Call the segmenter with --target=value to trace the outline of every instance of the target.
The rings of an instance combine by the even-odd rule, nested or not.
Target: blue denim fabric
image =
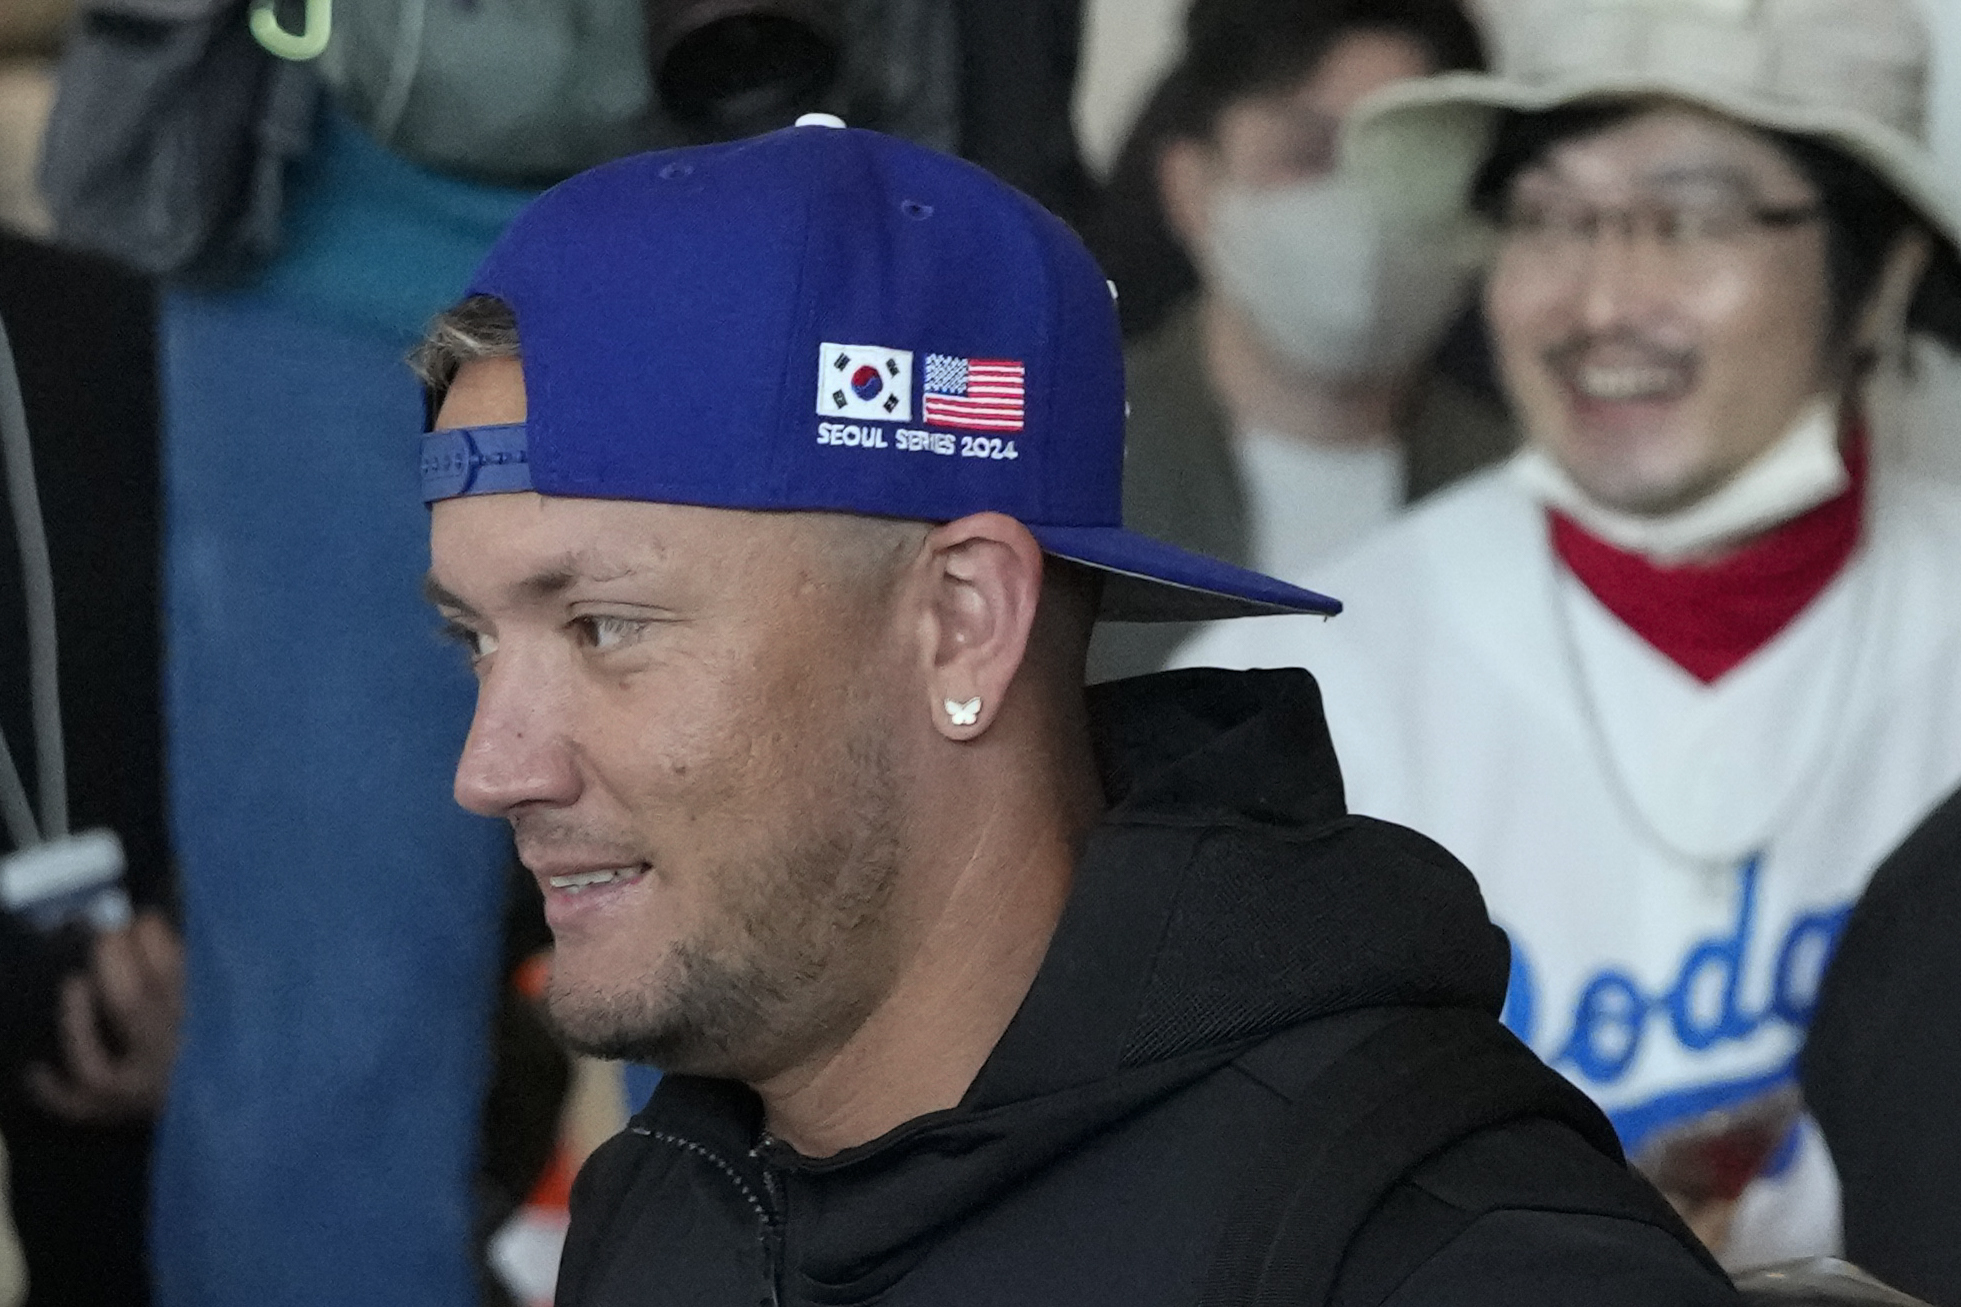
[[[182,876],[189,972],[188,1019],[154,1167],[153,1257],[160,1307],[464,1307],[478,1300],[470,1249],[475,1138],[486,1075],[507,832],[454,806],[450,781],[474,692],[459,656],[439,643],[417,587],[427,563],[427,515],[415,492],[420,393],[400,360],[423,320],[461,292],[473,263],[525,195],[437,177],[389,156],[334,119],[293,189],[290,254],[246,290],[168,295],[162,325],[165,426],[167,702],[170,805]]]
[[[636,1114],[646,1106],[661,1077],[661,1072],[653,1067],[635,1064],[627,1064],[624,1069],[626,1103],[629,1114]]]

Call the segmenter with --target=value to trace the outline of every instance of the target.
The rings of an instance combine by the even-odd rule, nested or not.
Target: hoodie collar
[[[1451,1004],[1499,1011],[1508,975],[1510,946],[1488,918],[1473,877],[1441,848],[1405,829],[1349,816],[1317,685],[1305,671],[1227,672],[1196,668],[1097,687],[1092,703],[1111,808],[1081,858],[1067,907],[1031,990],[966,1098],[976,1108],[1040,1096],[1209,1048],[1228,1051],[1318,1016],[1381,1003]]]
[[[1471,875],[1435,846],[1405,830],[1347,816],[1317,687],[1307,673],[1188,670],[1095,688],[1091,701],[1109,810],[1081,857],[1066,908],[1029,994],[962,1102],[825,1160],[804,1159],[780,1144],[762,1144],[759,1155],[782,1175],[793,1219],[785,1251],[803,1296],[820,1303],[866,1302],[897,1280],[943,1230],[1086,1139],[1201,1078],[1268,1036],[1321,1015],[1400,1002],[1500,1009],[1509,947],[1487,918]],[[725,1154],[754,1145],[759,1115],[746,1088],[671,1076],[636,1125],[718,1144]]]
[[[1075,874],[1069,901],[1031,991],[968,1094],[967,1105],[980,1107],[1097,1081],[1119,1070],[1185,884],[1185,872],[1208,832],[1225,827],[1299,830],[1338,821],[1346,814],[1340,773],[1314,681],[1304,671],[1225,673],[1202,669],[1166,673],[1091,687],[1091,713],[1108,812],[1090,839]]]

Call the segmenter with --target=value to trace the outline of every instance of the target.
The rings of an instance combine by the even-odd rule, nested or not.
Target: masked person
[[[1793,1071],[1825,961],[1871,869],[1961,776],[1961,614],[1951,600],[1961,544],[1961,493],[1899,476],[1869,455],[1885,436],[1867,390],[1913,329],[1954,341],[1955,241],[1961,215],[1923,141],[1926,34],[1905,0],[1562,0],[1527,10],[1499,76],[1450,76],[1394,92],[1354,130],[1348,160],[1427,178],[1439,210],[1473,203],[1498,229],[1484,300],[1507,388],[1530,441],[1516,460],[1437,498],[1325,574],[1360,600],[1339,624],[1208,632],[1187,657],[1237,667],[1306,663],[1323,683],[1351,797],[1359,809],[1417,826],[1467,860],[1515,945],[1508,1023],[1607,1108],[1628,1146],[1739,1266],[1828,1251],[1839,1241],[1832,1161],[1798,1110]]]
[[[565,182],[520,215],[418,354],[438,409],[421,461],[431,516],[429,591],[475,668],[478,707],[455,774],[458,801],[511,824],[556,936],[547,1008],[575,1047],[666,1069],[649,1105],[582,1170],[555,1301],[564,1307],[665,1303],[1164,1304],[1251,1302],[1717,1304],[1731,1290],[1659,1196],[1624,1167],[1604,1117],[1497,1024],[1506,954],[1464,870],[1419,836],[1343,814],[1338,773],[1305,675],[1186,674],[1083,689],[1092,622],[1337,610],[1327,598],[1154,541],[1120,526],[1123,398],[1117,319],[1103,275],[1064,224],[971,165],[830,118],[736,144],[634,157]]]
[[[1514,442],[1500,404],[1429,366],[1440,336],[1470,296],[1471,261],[1457,230],[1414,220],[1395,195],[1340,174],[1334,166],[1337,131],[1353,104],[1401,79],[1484,66],[1480,36],[1454,0],[1347,0],[1310,6],[1283,0],[1198,0],[1188,13],[1186,54],[1148,106],[1116,172],[1103,241],[1114,255],[1119,292],[1141,298],[1134,311],[1156,314],[1155,263],[1191,264],[1197,283],[1129,352],[1127,519],[1167,539],[1285,577],[1298,577],[1414,500],[1509,452]],[[1092,675],[1100,678],[1155,670],[1190,627],[1106,629],[1092,651]]]

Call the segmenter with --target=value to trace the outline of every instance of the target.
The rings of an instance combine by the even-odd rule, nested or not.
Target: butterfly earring
[[[981,697],[974,697],[963,703],[950,699],[944,701],[944,707],[951,725],[958,727],[974,726],[978,721],[982,703]]]

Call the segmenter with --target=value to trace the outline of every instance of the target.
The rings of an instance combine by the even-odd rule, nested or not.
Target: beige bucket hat
[[[1454,73],[1400,84],[1372,98],[1349,116],[1343,159],[1405,204],[1440,218],[1461,212],[1504,110],[1541,111],[1578,102],[1656,96],[1697,104],[1750,124],[1820,139],[1870,167],[1952,243],[1961,247],[1961,196],[1927,146],[1929,34],[1910,0],[1510,0],[1499,28],[1497,69],[1491,74]]]

